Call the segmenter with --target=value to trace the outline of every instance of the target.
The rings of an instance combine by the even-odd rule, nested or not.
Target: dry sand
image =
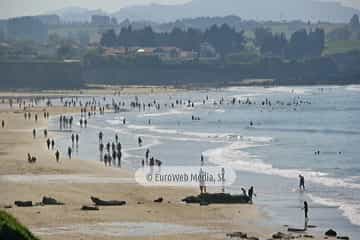
[[[265,227],[261,224],[269,219],[253,205],[213,205],[209,206],[187,205],[180,202],[182,198],[191,194],[197,194],[198,189],[142,187],[134,182],[132,173],[124,169],[106,168],[101,164],[95,161],[84,161],[76,159],[69,160],[62,157],[59,164],[55,162],[54,151],[47,150],[42,130],[47,128],[47,122],[40,113],[38,123],[33,120],[24,120],[23,112],[12,109],[2,109],[0,113],[0,121],[4,119],[6,123],[5,128],[0,130],[0,206],[12,204],[16,200],[31,200],[35,202],[40,202],[43,196],[51,196],[66,204],[62,206],[41,206],[26,208],[13,207],[6,210],[16,217],[42,239],[195,239],[225,239],[226,233],[236,231],[241,231],[264,240],[270,238],[271,234],[281,229],[280,227]],[[105,199],[125,200],[128,204],[118,207],[100,207],[100,211],[86,212],[80,211],[80,207],[85,204],[91,204],[90,196],[96,196]],[[53,115],[72,111],[79,112],[79,109],[71,109],[59,107],[46,108]],[[27,152],[37,157],[37,161],[34,165],[27,163]],[[159,197],[164,197],[164,203],[154,203],[153,200]],[[38,129],[37,139],[33,139],[32,133],[33,128]],[[32,112],[43,112],[42,108],[38,109],[34,108]],[[53,138],[55,134],[50,132],[48,137]]]

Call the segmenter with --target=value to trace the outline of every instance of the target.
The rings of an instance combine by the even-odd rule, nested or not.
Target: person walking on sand
[[[304,230],[307,230],[309,218],[308,215],[308,205],[307,201],[304,201],[304,207],[302,208],[304,211],[305,219]]]
[[[35,140],[36,136],[36,129],[33,129],[33,137]]]
[[[2,128],[6,127],[5,126],[5,121],[3,119],[1,124]]]
[[[46,139],[48,140],[46,141],[48,150],[50,150],[50,147],[51,143],[50,139]]]
[[[54,139],[52,139],[51,144],[51,149],[54,150],[55,143]]]
[[[200,168],[199,176],[200,190],[200,194],[202,194],[206,193],[205,175],[205,172],[201,169]]]
[[[58,150],[55,152],[56,161],[59,162],[60,154]]]
[[[71,147],[68,147],[68,158],[71,159],[72,153],[72,151]]]
[[[305,182],[304,175],[303,177],[300,173],[299,175],[299,187],[300,191],[305,191]]]

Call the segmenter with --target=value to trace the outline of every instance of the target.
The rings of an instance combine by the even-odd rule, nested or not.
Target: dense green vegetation
[[[338,41],[331,41],[326,44],[325,49],[323,54],[326,55],[331,55],[340,53],[344,53],[349,52],[355,50],[360,50],[360,40],[340,40]]]
[[[49,61],[0,61],[0,89],[68,89],[78,88],[82,86],[82,72],[80,62],[73,62]]]
[[[1,210],[0,211],[0,239],[3,240],[38,240],[26,227],[22,225],[13,217],[9,214]]]
[[[245,39],[242,31],[238,32],[226,24],[220,26],[214,25],[205,31],[203,32],[199,30],[191,28],[184,30],[175,27],[170,33],[155,33],[151,27],[146,27],[143,29],[137,30],[133,30],[131,26],[121,29],[120,33],[117,35],[113,29],[109,30],[102,34],[101,40],[100,42],[103,47],[129,47],[136,46],[149,47],[170,46],[174,46],[184,50],[193,51],[199,51],[201,43],[207,42],[213,45],[220,54],[224,56],[232,52],[238,52],[244,49]]]

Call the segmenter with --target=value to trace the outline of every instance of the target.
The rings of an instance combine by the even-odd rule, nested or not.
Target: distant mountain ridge
[[[109,14],[100,9],[94,10],[90,10],[85,8],[77,7],[67,7],[61,9],[49,12],[47,13],[50,14],[55,14],[59,16],[63,22],[89,22],[91,18],[92,15],[107,15]]]
[[[325,2],[318,0],[192,0],[191,2],[183,4],[171,5],[151,4],[125,7],[113,13],[107,13],[102,10],[89,10],[85,8],[75,7],[70,7],[50,12],[50,14],[56,14],[60,16],[63,22],[88,22],[93,14],[114,16],[120,21],[127,19],[134,21],[145,21],[162,23],[175,21],[181,19],[203,17],[221,17],[234,15],[246,20],[268,21],[297,20],[305,21],[340,22],[348,22],[351,17],[355,14],[360,14],[360,10],[344,6],[337,2]]]
[[[204,16],[218,16],[237,15],[243,19],[262,20],[290,20],[342,22],[348,22],[353,14],[360,14],[359,10],[352,8],[343,6],[337,2],[322,2],[314,0],[225,0],[194,0],[188,3],[176,5],[165,5],[155,4],[139,6],[127,7],[121,9],[112,15],[121,20],[128,18],[134,21],[139,20],[146,20],[158,22],[166,22],[186,18],[192,18]]]

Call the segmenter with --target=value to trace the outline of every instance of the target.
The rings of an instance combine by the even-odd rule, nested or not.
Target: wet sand
[[[258,210],[255,205],[216,205],[204,206],[183,204],[179,201],[186,196],[198,193],[198,189],[146,187],[141,186],[135,183],[133,173],[125,169],[107,168],[98,162],[73,159],[69,160],[66,156],[61,156],[59,164],[55,160],[54,151],[47,150],[42,130],[47,128],[47,120],[43,119],[42,114],[43,108],[32,108],[31,112],[39,112],[39,121],[25,120],[23,116],[24,112],[16,108],[0,110],[0,120],[5,120],[6,124],[5,128],[0,130],[0,202],[0,206],[13,205],[12,209],[5,209],[16,217],[42,239],[120,239],[176,239],[226,239],[226,233],[237,231],[247,232],[249,236],[255,236],[264,239],[271,238],[271,234],[283,229],[275,226],[264,227],[263,223],[268,221],[267,217]],[[122,200],[127,202],[126,206],[110,207],[100,207],[100,211],[86,212],[80,210],[81,206],[92,204],[89,196],[95,196],[103,199]],[[21,208],[13,206],[14,200],[30,200],[34,202],[40,202],[43,196],[50,196],[66,204],[62,206],[39,206],[27,208]],[[50,107],[45,110],[50,112],[50,116],[72,112],[79,113],[80,109],[76,108]],[[34,165],[27,163],[27,153],[36,156],[37,161]],[[159,197],[164,197],[164,203],[154,203],[153,200]],[[38,129],[37,138],[33,139],[32,128]],[[55,133],[49,132],[48,138],[56,138]]]

